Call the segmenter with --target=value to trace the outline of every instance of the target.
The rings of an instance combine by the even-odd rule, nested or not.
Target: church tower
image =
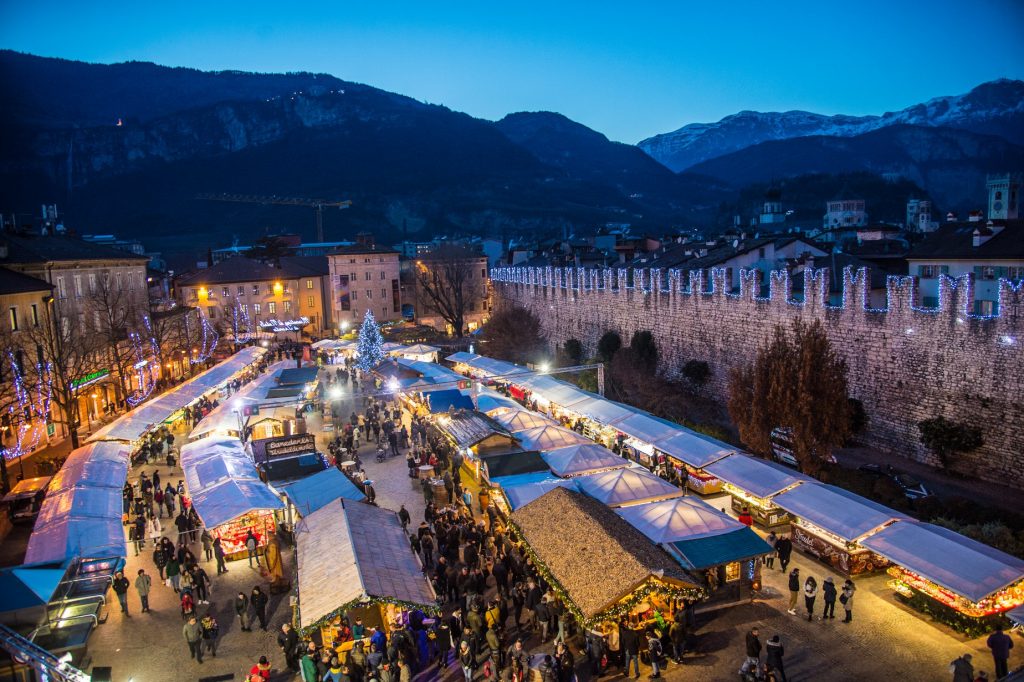
[[[988,219],[995,220],[1017,219],[1019,215],[1019,207],[1021,187],[1021,174],[1000,174],[998,175],[989,175],[987,179],[988,197]]]

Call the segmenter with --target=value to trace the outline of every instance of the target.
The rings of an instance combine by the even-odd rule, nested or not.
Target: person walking
[[[652,672],[648,679],[657,679],[661,677],[660,671],[660,667],[663,651],[661,641],[653,627],[647,630],[647,646]]]
[[[974,682],[974,670],[972,662],[972,655],[968,652],[950,663],[950,669],[953,674],[952,682]]]
[[[623,674],[628,677],[630,664],[632,662],[634,669],[636,679],[640,678],[639,663],[639,637],[637,632],[628,626],[624,618],[620,623],[618,628],[619,634],[619,641],[623,659]]]
[[[217,537],[213,544],[213,550],[217,566],[217,576],[227,572],[228,572],[225,561],[225,554],[221,539]]]
[[[267,618],[266,609],[269,601],[267,595],[263,592],[259,586],[255,586],[252,591],[249,598],[250,603],[260,623],[261,629],[267,631]]]
[[[258,541],[251,528],[249,529],[244,543],[248,553],[249,565],[251,569],[253,565],[253,560],[255,557],[256,566],[260,568],[260,561],[258,551]]]
[[[411,519],[410,518],[410,514],[402,503],[398,512],[398,516],[402,526],[404,532],[406,531]]]
[[[234,601],[234,608],[240,622],[241,627],[241,631],[247,632],[251,632],[250,622],[248,614],[249,604],[249,599],[241,590],[237,595]]]
[[[752,672],[756,675],[760,666],[760,657],[762,646],[759,637],[759,628],[753,627],[747,634],[745,638],[746,657],[739,671],[740,676]]]
[[[813,576],[808,576],[804,584],[803,593],[804,594],[805,606],[808,616],[808,621],[813,621],[813,610],[818,588],[817,582]]]
[[[458,655],[459,662],[465,678],[465,682],[472,682],[474,676],[476,664],[476,658],[471,649],[468,641],[464,639],[460,643]]]
[[[208,562],[212,560],[213,556],[213,537],[205,527],[204,527],[200,537],[204,553],[205,560]]]
[[[151,579],[144,569],[139,569],[135,581],[135,587],[140,598],[141,606],[141,612],[146,613],[150,612],[149,601],[149,595],[151,587]]]
[[[844,583],[841,595],[839,599],[845,610],[845,616],[844,623],[848,623],[852,622],[853,603],[856,587],[852,580],[848,579]]]
[[[773,529],[769,534],[766,539],[767,544],[772,548],[771,552],[765,556],[764,564],[769,569],[774,569],[774,564],[776,552],[776,546],[778,541],[778,537]]]
[[[299,637],[288,622],[281,625],[281,630],[277,636],[277,642],[283,653],[286,661],[286,665],[289,670],[295,672],[299,671],[298,653]]]
[[[996,631],[987,638],[986,644],[991,651],[994,660],[995,670],[995,678],[998,680],[1008,675],[1008,660],[1010,655],[1010,651],[1014,646],[1012,638],[1004,633],[1002,625],[997,625]]]
[[[167,577],[175,593],[178,593],[180,588],[180,576],[181,570],[180,565],[175,554],[172,553],[167,561],[166,570]]]
[[[781,536],[776,543],[776,552],[779,558],[780,568],[782,572],[786,571],[789,564],[793,548],[792,541],[789,536]]]
[[[784,649],[779,635],[775,635],[769,639],[766,645],[766,673],[774,673],[776,677],[777,682],[786,682],[786,678],[783,661]]]
[[[681,609],[676,612],[675,617],[669,629],[669,638],[671,643],[673,659],[677,664],[682,664],[682,660],[685,653],[686,633],[686,628],[682,611]]]
[[[824,580],[822,587],[822,591],[824,606],[822,620],[829,619],[834,619],[835,604],[837,597],[837,590],[833,582],[833,578],[830,576]]]
[[[188,646],[191,658],[199,663],[203,663],[202,628],[198,623],[195,615],[192,615],[184,625],[182,630],[183,636]]]
[[[129,617],[128,606],[127,593],[130,586],[128,579],[124,576],[123,571],[118,570],[115,574],[112,585],[114,591],[120,604],[122,613]]]
[[[212,614],[208,612],[200,621],[203,644],[206,650],[212,657],[216,657],[216,652],[219,633],[219,626],[216,620]]]
[[[197,603],[208,605],[210,580],[205,570],[201,566],[195,565],[191,572],[192,580],[196,593]]]
[[[788,613],[791,615],[796,615],[796,607],[801,588],[800,583],[799,568],[795,568],[789,573],[788,586],[790,594]]]

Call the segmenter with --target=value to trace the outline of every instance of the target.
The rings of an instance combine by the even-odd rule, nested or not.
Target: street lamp
[[[538,365],[539,372],[543,374],[549,372],[551,368],[549,362],[543,362]]]
[[[343,394],[343,389],[339,386],[335,385],[330,389],[329,396],[332,400],[339,400]]]

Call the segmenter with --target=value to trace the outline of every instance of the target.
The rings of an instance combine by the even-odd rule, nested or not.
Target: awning
[[[319,473],[283,486],[277,486],[288,498],[303,517],[307,516],[339,498],[357,501],[363,500],[366,496],[347,476],[334,466]]]
[[[424,344],[414,344],[403,349],[401,352],[403,356],[422,356],[439,352],[440,348]]]
[[[66,569],[59,562],[46,562],[0,569],[0,593],[4,596],[0,611],[6,612],[45,606],[53,596],[66,573]]]
[[[934,583],[976,603],[1024,578],[1024,561],[940,526],[908,520],[901,520],[862,540],[861,544],[898,565]]]
[[[318,374],[318,368],[314,366],[312,367],[305,367],[284,369],[278,373],[276,378],[277,382],[280,386],[301,386],[316,381]]]
[[[575,476],[580,474],[626,467],[629,463],[606,448],[594,443],[572,445],[543,453],[543,458],[554,473],[563,477]]]
[[[798,484],[813,482],[814,479],[776,463],[742,454],[734,454],[707,466],[705,470],[710,474],[758,498],[768,498]]]
[[[588,400],[573,404],[572,411],[605,426],[613,426],[627,418],[638,413],[637,409],[599,397],[590,397]]]
[[[750,528],[742,527],[728,533],[674,542],[667,545],[665,549],[687,569],[699,570],[738,561],[746,560],[769,553],[774,550]]]
[[[461,351],[452,354],[444,358],[447,361],[459,364],[466,364],[481,357],[474,353]]]
[[[656,449],[694,468],[701,469],[730,455],[737,452],[737,448],[728,444],[680,426],[675,434],[660,441],[655,445]]]
[[[167,420],[179,410],[195,401],[203,395],[220,386],[260,358],[267,350],[257,346],[245,348],[216,366],[179,385],[101,428],[88,438],[87,442],[106,440],[122,440],[132,442],[137,441],[151,429]]]
[[[507,499],[512,510],[516,510],[538,498],[553,488],[558,487],[575,488],[575,479],[567,479],[559,478],[547,471],[517,476],[508,476],[491,479],[491,483],[500,486]]]
[[[9,493],[2,498],[2,501],[7,503],[22,499],[32,498],[47,487],[52,478],[51,476],[43,476],[20,480]]]
[[[61,469],[51,480],[29,541],[25,557],[26,563],[61,561],[75,557],[92,558],[124,557],[126,551],[124,530],[121,522],[122,508],[122,490],[127,476],[128,460],[128,446],[119,442],[94,442],[72,451]]]
[[[548,417],[532,411],[523,409],[520,405],[516,404],[516,411],[503,413],[494,417],[495,421],[504,426],[512,433],[548,426],[558,426],[557,422]]]
[[[299,627],[306,631],[359,603],[377,600],[389,600],[417,606],[427,611],[437,611],[436,595],[423,573],[420,561],[412,550],[407,537],[395,512],[359,502],[341,499],[331,503],[305,517],[296,525],[299,614]]]
[[[562,381],[547,375],[535,375],[521,379],[516,378],[515,383],[532,391],[534,395],[547,401],[566,408],[592,399],[592,395],[567,382]]]
[[[644,413],[637,413],[620,421],[614,428],[642,442],[650,444],[655,444],[662,439],[666,439],[678,433],[679,426],[657,418]]]
[[[448,389],[446,390],[438,390],[427,393],[426,396],[430,412],[434,413],[447,412],[452,409],[463,409],[474,410],[474,405],[472,399],[457,389]]]
[[[818,527],[848,542],[854,542],[866,534],[894,520],[907,518],[900,513],[838,487],[817,483],[804,483],[773,498],[775,504],[789,513]]]
[[[487,413],[493,417],[498,415],[492,414],[496,412],[500,414],[508,413],[510,411],[518,411],[524,409],[521,405],[512,399],[497,393],[489,392],[482,392],[476,395],[476,410]]]
[[[525,449],[541,451],[545,451],[576,444],[585,444],[593,442],[571,430],[554,425],[547,425],[528,429],[518,432],[515,435]]]
[[[260,480],[256,467],[239,441],[223,439],[206,439],[185,445],[181,451],[181,464],[189,492],[196,512],[207,528],[214,528],[253,511],[282,509],[285,505],[270,488]]]
[[[672,499],[620,508],[616,510],[618,514],[652,541],[658,544],[708,537],[732,532],[746,526],[695,496],[685,496]]]
[[[548,471],[548,465],[538,452],[521,452],[507,453],[483,457],[482,462],[487,465],[488,478]]]
[[[682,496],[684,491],[642,468],[623,468],[576,479],[578,490],[609,506],[614,507],[666,499]]]

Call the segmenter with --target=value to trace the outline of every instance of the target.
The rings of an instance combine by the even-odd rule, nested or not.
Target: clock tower
[[[1017,219],[1019,215],[1019,208],[1021,188],[1021,174],[1000,174],[998,175],[989,175],[987,179],[988,197],[988,219],[995,220]]]

